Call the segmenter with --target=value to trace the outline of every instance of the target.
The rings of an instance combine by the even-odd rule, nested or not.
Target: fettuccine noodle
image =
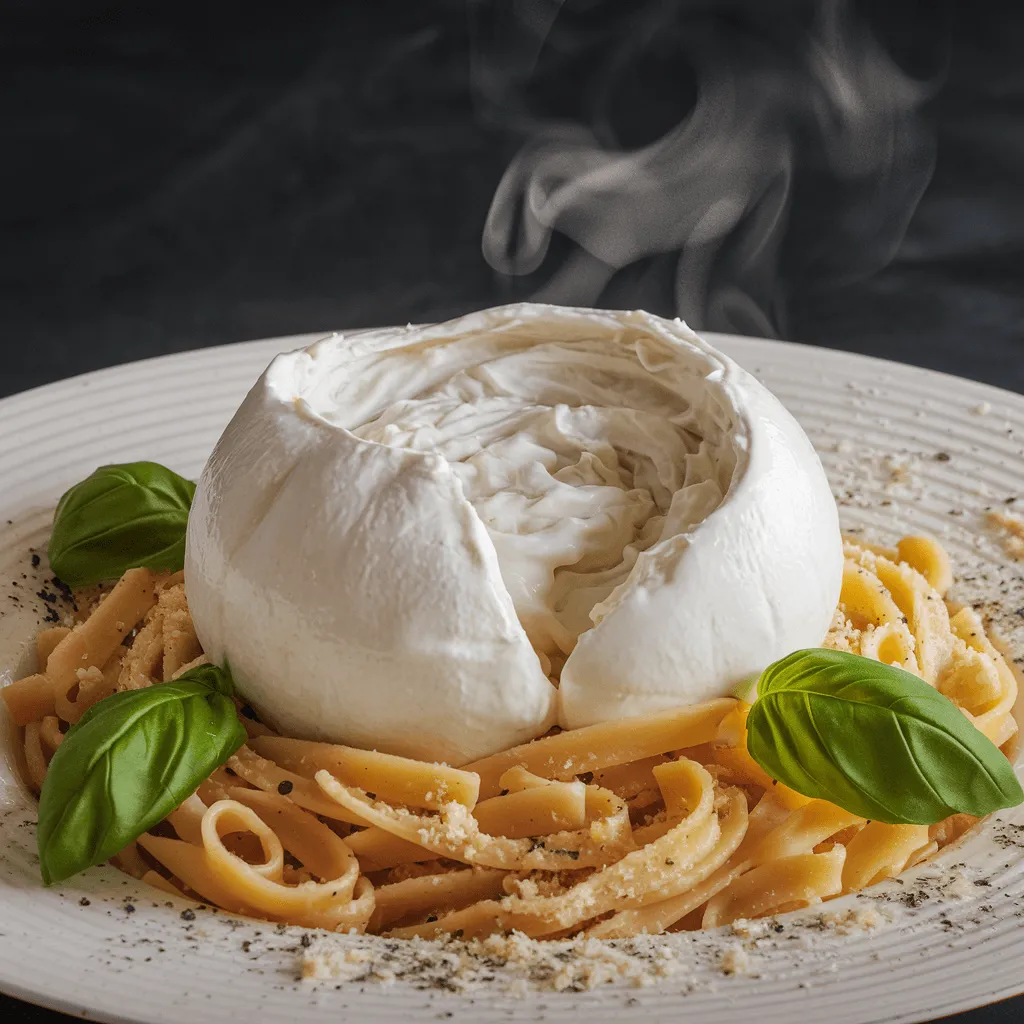
[[[932,827],[868,822],[826,801],[807,798],[770,778],[746,751],[746,703],[722,698],[699,705],[552,734],[460,768],[277,735],[244,710],[248,742],[160,825],[118,854],[116,865],[164,890],[256,918],[338,931],[367,931],[399,937],[482,936],[515,930],[536,939],[584,933],[600,939],[714,926],[813,905],[898,874],[959,837],[975,820],[958,814]],[[945,551],[927,538],[907,537],[892,550],[848,541],[841,599],[824,646],[899,665],[947,695],[976,727],[1005,751],[1018,730],[1011,712],[1017,693],[1015,677],[973,610],[943,600],[952,578]],[[72,627],[44,629],[36,639],[38,671],[1,691],[22,733],[25,779],[38,792],[65,731],[95,702],[114,692],[158,685],[205,661],[192,624],[181,574],[170,576],[133,568]]]

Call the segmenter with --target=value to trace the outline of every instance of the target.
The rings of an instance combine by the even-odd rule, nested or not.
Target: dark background
[[[270,335],[442,318],[478,307],[531,296],[684,315],[694,327],[778,336],[894,358],[1024,390],[1024,10],[1013,2],[687,2],[683,0],[566,0],[337,3],[121,5],[24,0],[0,4],[0,395],[135,358]],[[1020,1020],[1024,1000],[957,1017],[975,1024]],[[0,1019],[37,1022],[64,1019],[0,997]]]

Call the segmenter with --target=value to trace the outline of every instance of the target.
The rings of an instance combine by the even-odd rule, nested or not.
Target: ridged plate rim
[[[150,891],[108,869],[97,869],[55,891],[37,888],[32,874],[29,817],[5,747],[0,763],[0,991],[93,1020],[204,1024],[232,1015],[256,1015],[269,1022],[334,1020],[340,1015],[378,1023],[431,1019],[451,1013],[452,1021],[568,1020],[583,1012],[595,1021],[672,1019],[685,1015],[731,1024],[758,1016],[764,1024],[788,1020],[796,997],[802,1019],[828,1019],[836,1024],[924,1020],[1024,992],[1023,851],[1002,845],[1005,829],[1024,828],[1024,810],[1001,813],[924,875],[964,861],[972,872],[994,871],[981,926],[969,925],[979,901],[936,894],[932,907],[901,909],[897,921],[876,933],[822,938],[824,950],[752,950],[761,977],[724,977],[714,965],[714,945],[733,941],[717,935],[702,939],[691,992],[683,995],[679,980],[643,990],[607,989],[582,994],[544,993],[524,999],[421,993],[403,987],[311,985],[293,978],[301,931],[210,917],[183,923],[184,903],[169,908]],[[871,357],[779,341],[708,334],[709,339],[765,381],[806,426],[833,478],[860,480],[849,501],[841,501],[844,523],[891,536],[916,527],[940,534],[962,566],[998,575],[1001,588],[1012,568],[982,519],[986,505],[1019,486],[1023,502],[1024,398],[985,384]],[[195,476],[230,414],[272,355],[325,336],[319,333],[241,343],[163,356],[73,377],[0,400],[0,585],[25,570],[30,591],[29,545],[44,546],[50,510],[61,491],[100,462],[149,457]],[[35,622],[34,609],[7,604],[0,620],[0,671],[12,670],[22,657]],[[922,487],[894,483],[901,459],[915,462]],[[1024,651],[1021,635],[1004,629],[1015,655]],[[241,946],[260,947],[254,961]],[[891,883],[877,892],[900,893]]]

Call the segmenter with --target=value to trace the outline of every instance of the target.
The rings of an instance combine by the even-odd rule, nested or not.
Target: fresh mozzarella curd
[[[616,351],[600,345],[541,343],[522,349],[505,350],[486,337],[463,342],[459,357],[475,360],[438,382],[427,369],[413,397],[381,402],[372,409],[353,401],[360,377],[381,375],[381,386],[401,361],[414,364],[422,358],[418,351],[369,356],[353,373],[331,375],[311,397],[309,406],[325,419],[350,429],[359,437],[394,447],[439,453],[451,467],[494,544],[502,577],[519,619],[546,672],[572,651],[579,636],[601,615],[598,606],[627,578],[639,555],[660,540],[674,506],[671,532],[720,504],[737,462],[731,449],[718,453],[695,432],[686,400],[651,374],[631,350]]]
[[[207,654],[229,663],[239,688],[270,721],[290,733],[460,763],[538,735],[557,722],[572,727],[726,695],[767,664],[794,649],[821,644],[834,612],[841,582],[842,552],[836,510],[819,461],[798,425],[767,390],[682,325],[651,316],[519,304],[432,327],[333,337],[275,360],[226,430],[203,475],[190,522],[186,573],[192,614]]]

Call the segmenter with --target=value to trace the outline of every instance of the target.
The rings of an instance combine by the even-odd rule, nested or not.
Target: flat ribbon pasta
[[[446,916],[433,923],[392,931],[396,937],[428,936],[456,931],[467,936],[480,936],[499,931],[517,930],[531,936],[559,933],[613,910],[644,905],[701,881],[729,856],[743,832],[736,827],[722,844],[722,828],[714,806],[715,790],[713,779],[703,767],[691,761],[682,760],[664,768],[661,775],[666,791],[676,782],[697,793],[687,813],[661,837],[593,873],[562,894],[529,898],[511,896],[501,901],[486,901]],[[745,798],[735,790],[726,800],[727,816],[738,821],[746,817]]]
[[[755,868],[743,875],[709,901],[701,923],[704,928],[720,927],[739,919],[749,919],[800,908],[839,894],[842,890],[842,871],[847,850],[837,844],[832,850],[818,854],[801,854],[777,859]]]
[[[538,939],[578,934],[602,940],[720,925],[812,905],[898,874],[961,837],[977,820],[961,813],[929,827],[868,822],[828,802],[803,796],[770,777],[747,752],[747,702],[724,698],[697,705],[550,734],[459,768],[278,735],[238,702],[248,741],[155,829],[119,851],[112,864],[170,894],[200,899],[236,914],[311,927],[384,933],[398,938],[489,935],[513,930]],[[1017,678],[975,611],[944,600],[953,578],[945,551],[926,537],[905,537],[894,548],[846,540],[842,595],[825,645],[902,666],[949,697],[984,735],[1006,751],[1016,735]],[[206,661],[191,621],[182,577],[134,569],[112,588],[79,595],[78,623],[41,630],[36,639],[37,672],[0,690],[14,723],[22,729],[22,772],[37,792],[67,730],[89,706],[114,691],[158,685]]]
[[[840,831],[863,820],[825,801],[814,800],[791,812],[772,795],[764,796],[745,822],[746,827],[730,852],[728,863],[719,864],[693,889],[639,910],[623,912],[595,926],[589,933],[602,938],[624,937],[642,932],[652,934],[663,932],[711,900],[718,899],[718,906],[731,903],[730,887],[751,870],[783,860],[811,853],[814,848]]]
[[[344,785],[324,769],[316,774],[316,781],[325,794],[350,812],[398,838],[442,856],[468,864],[511,870],[557,870],[604,865],[616,859],[632,846],[628,809],[624,801],[608,791],[595,786],[586,786],[586,808],[590,824],[584,828],[556,833],[543,839],[518,839],[484,834],[468,807],[454,802],[444,804],[437,816],[417,814],[370,799],[364,791]]]
[[[250,789],[231,789],[230,799],[219,800],[204,811],[200,825],[201,847],[185,841],[147,835],[140,838],[140,845],[190,889],[219,906],[252,916],[333,930],[364,929],[374,909],[373,890],[368,880],[360,878],[357,860],[342,839],[315,818],[285,798]],[[226,834],[245,831],[257,836],[264,856],[260,863],[249,863],[228,849],[223,839]],[[306,872],[321,879],[285,884],[285,851],[300,861]]]

